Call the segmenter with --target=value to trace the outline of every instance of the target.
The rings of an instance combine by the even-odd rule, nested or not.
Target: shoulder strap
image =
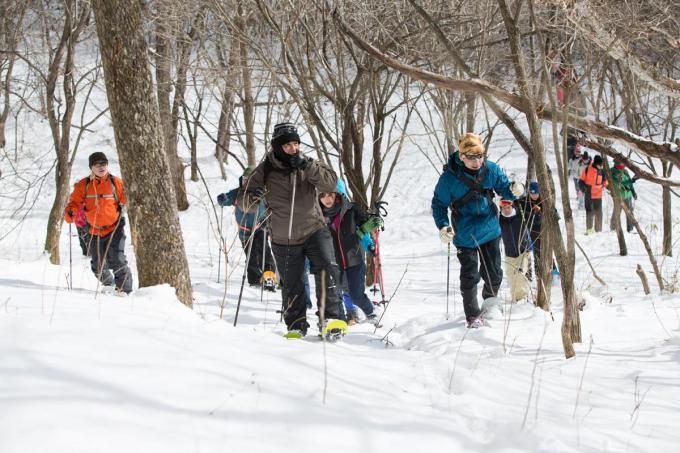
[[[117,188],[115,183],[115,179],[113,175],[109,173],[110,183],[111,181],[112,192],[115,201],[119,212],[122,210],[117,192]]]
[[[451,208],[455,213],[462,206],[478,195],[484,195],[491,199],[492,199],[491,190],[482,189],[482,183],[486,174],[487,166],[484,164],[474,179],[465,177],[460,171],[454,172],[453,169],[447,167],[455,177],[468,187],[468,192],[462,197],[452,202]]]
[[[263,184],[266,186],[269,173],[274,169],[273,165],[270,161],[268,156],[266,156],[264,161],[263,168]]]
[[[113,175],[109,173],[109,177],[111,184],[112,190],[112,194],[116,203],[117,209],[120,213],[122,209],[117,192],[117,188],[115,183],[115,179]],[[85,185],[84,192],[84,196],[87,197],[88,189],[89,185],[91,181],[91,177],[87,175]]]

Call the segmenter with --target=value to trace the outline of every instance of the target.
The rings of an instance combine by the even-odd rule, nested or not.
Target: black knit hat
[[[275,125],[273,134],[271,144],[274,150],[281,149],[282,145],[286,143],[293,142],[300,142],[300,138],[298,134],[297,128],[292,123],[288,122],[284,122]]]
[[[595,155],[593,159],[593,166],[601,165],[603,164],[603,160],[601,156],[599,155]]]
[[[94,152],[96,153],[92,153],[89,157],[89,168],[92,168],[95,164],[100,163],[104,163],[108,164],[108,160],[106,156],[103,152]]]

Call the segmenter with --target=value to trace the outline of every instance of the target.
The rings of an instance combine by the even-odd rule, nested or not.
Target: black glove
[[[307,157],[302,156],[299,152],[298,154],[292,155],[290,158],[290,166],[293,168],[304,170],[311,163],[312,159]]]

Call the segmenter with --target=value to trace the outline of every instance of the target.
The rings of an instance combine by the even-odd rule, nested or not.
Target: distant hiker
[[[523,221],[523,217],[519,211],[519,205],[511,200],[500,200],[499,204],[500,208],[500,214],[499,221],[505,256],[505,272],[511,292],[511,301],[514,302],[527,298],[528,294],[529,282],[527,275],[530,264],[530,256],[528,234],[527,228]]]
[[[79,210],[84,207],[86,221],[90,225],[89,232],[92,238],[89,249],[91,256],[91,268],[93,272],[104,286],[111,286],[115,285],[116,291],[128,294],[132,291],[132,275],[127,264],[124,249],[126,236],[124,231],[125,219],[122,214],[122,208],[126,203],[126,197],[121,179],[109,173],[108,168],[108,160],[105,154],[101,152],[95,152],[89,156],[90,176],[82,179],[76,183],[64,212],[65,222],[73,223]]]
[[[579,184],[580,175],[583,169],[581,164],[582,156],[582,146],[579,144],[575,144],[573,151],[569,158],[568,163],[568,175],[573,181],[577,197],[577,200],[579,209],[582,209],[584,201],[583,199],[584,195],[580,189]]]
[[[382,221],[379,217],[370,219],[368,214],[356,204],[350,202],[343,182],[339,178],[336,191],[319,193],[319,202],[329,228],[332,234],[336,260],[340,269],[340,281],[343,288],[347,288],[349,295],[350,302],[345,304],[348,320],[356,322],[359,315],[351,309],[357,307],[363,311],[368,322],[375,324],[378,320],[373,304],[365,293],[366,262],[365,251],[374,249],[374,244],[369,232],[381,225],[375,219]],[[372,228],[370,224],[372,220],[377,225]],[[362,225],[366,227],[366,231],[361,230]]]
[[[637,200],[637,195],[634,186],[634,181],[628,173],[623,162],[615,159],[614,166],[611,170],[612,184],[611,189],[617,193],[621,202],[625,204],[632,214],[634,209],[633,200]],[[620,219],[622,207],[615,202],[610,223],[610,229],[614,231],[615,219]],[[626,228],[629,233],[633,231],[634,227],[632,220],[626,212]]]
[[[477,285],[481,277],[484,281],[482,296],[485,299],[497,296],[502,279],[502,273],[499,243],[501,232],[497,216],[497,209],[493,199],[495,190],[505,199],[513,200],[524,191],[521,183],[511,183],[497,164],[485,159],[485,150],[480,136],[473,133],[467,133],[459,140],[459,151],[452,154],[435,188],[431,206],[434,220],[443,243],[449,244],[452,240],[457,249],[457,256],[461,266],[460,273],[460,285],[468,328],[476,328],[485,325],[477,299]],[[447,214],[450,206],[452,211],[450,221]]]
[[[339,270],[335,260],[332,236],[325,223],[318,200],[317,192],[334,192],[338,178],[334,171],[324,163],[302,155],[300,151],[300,138],[296,127],[289,122],[275,125],[271,144],[273,148],[244,183],[243,204],[259,203],[264,198],[271,215],[269,219],[272,239],[272,248],[281,280],[284,319],[290,334],[305,335],[309,326],[307,322],[303,280],[305,257],[309,258],[312,272],[315,276],[317,303],[321,311],[321,303],[325,304],[324,318],[346,320],[338,288]],[[325,290],[325,300],[322,300],[322,289]],[[326,279],[321,281],[322,271]]]
[[[539,276],[540,266],[541,235],[542,219],[542,201],[540,197],[540,193],[539,186],[537,181],[531,181],[529,184],[528,194],[519,198],[517,204],[520,208],[520,213],[523,223],[523,228],[527,231],[529,240],[529,247],[533,254],[534,270]],[[532,273],[529,271],[529,277]]]
[[[238,202],[238,192],[244,190],[244,182],[255,169],[248,166],[239,180],[239,187],[218,195],[217,201],[220,206],[234,206],[235,219],[238,226],[238,234],[244,251],[247,257],[251,237],[252,241],[250,256],[247,265],[247,279],[250,286],[258,286],[263,285],[264,290],[275,291],[278,280],[275,273],[274,261],[269,244],[265,237],[265,231],[267,227],[266,210],[264,199],[250,206],[245,206]]]
[[[603,189],[609,185],[603,170],[603,161],[601,155],[596,155],[593,159],[592,164],[586,167],[580,175],[580,183],[581,189],[585,194],[586,224],[587,228],[585,234],[588,235],[602,231],[602,201]]]

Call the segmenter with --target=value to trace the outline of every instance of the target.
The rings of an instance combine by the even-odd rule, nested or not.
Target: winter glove
[[[221,206],[230,206],[234,205],[238,191],[237,189],[234,189],[229,192],[220,194],[219,194],[217,198],[217,203]]]
[[[64,220],[69,224],[74,222],[74,214],[72,210],[70,209],[65,213],[64,218]]]
[[[449,226],[445,226],[441,228],[439,233],[440,239],[443,243],[447,244],[453,240],[454,234],[453,229]]]
[[[366,251],[371,252],[374,256],[375,254],[375,246],[374,242],[369,233],[365,233],[361,236],[360,240],[360,244],[363,250]]]
[[[363,233],[369,233],[375,230],[384,226],[384,221],[381,217],[377,216],[373,216],[362,225],[361,224],[360,231]]]
[[[510,186],[510,190],[513,195],[517,198],[519,198],[524,193],[525,189],[524,184],[520,182],[512,182]]]
[[[290,165],[292,168],[304,170],[312,162],[312,158],[302,156],[298,153],[290,157]]]
[[[78,228],[82,228],[86,226],[87,225],[87,221],[85,213],[85,210],[81,208],[75,215],[76,216],[72,216],[77,227]]]

